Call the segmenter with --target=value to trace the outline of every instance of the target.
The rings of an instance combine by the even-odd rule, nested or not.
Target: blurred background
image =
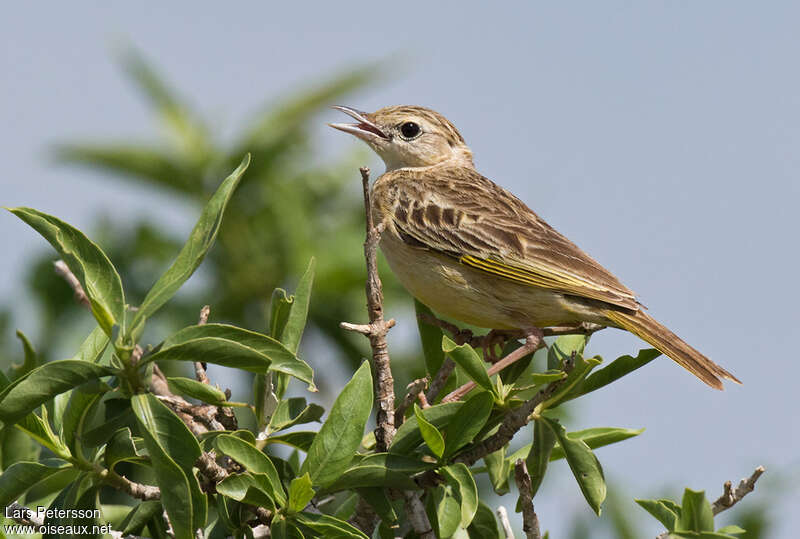
[[[660,359],[573,407],[569,430],[596,426],[647,427],[643,436],[599,451],[611,492],[601,519],[591,514],[563,461],[554,465],[536,499],[537,513],[552,537],[653,537],[662,530],[632,498],[680,497],[685,485],[718,497],[724,480],[748,476],[759,463],[768,468],[755,493],[719,520],[749,528],[748,537],[791,537],[800,524],[798,391],[800,368],[793,351],[798,328],[797,250],[800,136],[799,5],[792,2],[604,3],[494,5],[442,2],[292,4],[245,2],[223,7],[184,2],[135,4],[88,2],[6,5],[0,27],[0,148],[0,202],[7,206],[26,205],[51,213],[83,229],[109,253],[132,297],[141,298],[186,238],[204,200],[248,150],[254,160],[230,206],[217,243],[201,270],[161,315],[153,342],[196,319],[201,305],[212,304],[212,319],[263,330],[268,299],[274,286],[292,287],[313,254],[319,263],[311,313],[313,329],[304,342],[303,356],[315,369],[325,403],[366,353],[365,343],[337,329],[339,320],[363,321],[363,217],[357,166],[368,164],[378,174],[383,166],[362,144],[324,125],[343,118],[327,106],[342,103],[367,111],[391,104],[418,104],[437,109],[455,123],[474,151],[477,169],[518,196],[637,291],[650,312],[745,382],[722,393],[710,390],[667,359]],[[91,327],[89,316],[74,305],[69,288],[52,273],[53,251],[27,227],[8,214],[0,217],[0,364],[22,360],[22,351],[13,329],[21,328],[48,359],[68,358]],[[399,387],[422,371],[411,302],[384,267],[387,313],[400,321],[390,340]],[[633,336],[610,330],[593,336],[589,352],[610,359],[646,346]],[[247,398],[248,388],[220,368],[211,378]],[[513,509],[515,494],[492,502]]]

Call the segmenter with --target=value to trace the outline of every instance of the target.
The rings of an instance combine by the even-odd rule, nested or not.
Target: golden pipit
[[[372,189],[373,211],[385,227],[380,246],[394,273],[409,292],[433,310],[469,324],[497,330],[521,330],[528,336],[542,333],[537,328],[577,325],[588,322],[620,328],[639,336],[713,388],[722,389],[721,377],[740,383],[736,377],[698,352],[645,312],[632,291],[578,247],[547,224],[514,195],[478,173],[473,166],[472,153],[457,129],[443,115],[419,106],[390,106],[368,114],[348,107],[333,107],[355,118],[356,123],[329,124],[366,142],[384,161],[387,171],[376,180]]]

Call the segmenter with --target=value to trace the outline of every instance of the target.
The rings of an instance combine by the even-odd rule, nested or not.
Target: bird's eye
[[[405,122],[400,126],[400,130],[403,137],[407,139],[412,139],[419,135],[421,131],[420,127],[417,123],[413,122]]]

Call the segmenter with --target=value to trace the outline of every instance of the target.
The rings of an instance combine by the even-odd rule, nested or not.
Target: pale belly
[[[388,230],[383,235],[380,246],[391,268],[403,286],[420,301],[438,313],[475,326],[494,329],[521,329],[562,325],[572,325],[584,322],[606,323],[605,319],[579,300],[555,291],[530,286],[504,279],[461,264],[453,258],[409,246]]]

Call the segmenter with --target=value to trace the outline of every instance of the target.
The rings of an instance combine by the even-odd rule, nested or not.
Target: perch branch
[[[519,491],[520,503],[523,515],[523,530],[526,535],[527,539],[541,539],[540,527],[538,517],[534,509],[532,497],[532,488],[531,479],[527,469],[526,462],[522,459],[518,459],[515,464],[515,479]]]
[[[435,401],[442,389],[446,383],[448,378],[455,368],[455,362],[450,358],[446,356],[439,370],[434,377],[426,394],[426,400],[430,403]]]
[[[374,376],[374,387],[378,409],[377,413],[376,446],[379,452],[387,452],[395,433],[394,418],[394,382],[390,367],[386,335],[391,327],[395,324],[394,320],[384,320],[382,286],[377,268],[376,253],[383,225],[375,225],[370,196],[369,170],[366,166],[360,169],[362,181],[366,221],[366,239],[364,243],[364,250],[367,270],[366,291],[368,313],[370,323],[365,325],[352,324],[344,322],[339,325],[344,329],[358,332],[367,336],[371,344]]]
[[[394,384],[390,366],[386,334],[394,324],[394,320],[384,320],[382,286],[377,267],[376,253],[383,227],[382,223],[375,224],[370,194],[369,178],[370,170],[363,166],[360,170],[364,198],[366,237],[364,248],[367,269],[366,292],[369,324],[363,325],[352,324],[344,322],[339,325],[344,329],[359,332],[368,337],[371,346],[374,375],[374,390],[378,407],[377,413],[376,450],[380,452],[387,451],[392,442],[395,433]],[[423,539],[436,539],[419,494],[410,491],[403,493],[407,515],[416,534]]]

